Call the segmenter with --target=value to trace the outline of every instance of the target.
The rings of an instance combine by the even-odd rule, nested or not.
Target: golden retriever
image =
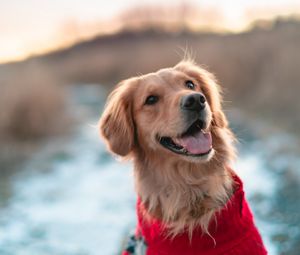
[[[174,67],[162,69],[156,72],[124,80],[111,93],[100,121],[100,131],[110,151],[120,156],[132,159],[134,164],[134,174],[136,191],[145,208],[145,217],[158,219],[168,226],[170,235],[175,236],[180,233],[186,228],[191,235],[195,227],[200,227],[204,233],[208,233],[208,226],[215,213],[221,209],[231,197],[235,189],[231,171],[229,165],[235,156],[234,137],[228,126],[227,120],[222,109],[221,102],[220,88],[212,74],[190,61],[182,61]]]

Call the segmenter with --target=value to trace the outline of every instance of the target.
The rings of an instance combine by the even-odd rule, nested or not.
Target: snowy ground
[[[259,155],[248,154],[242,156],[237,162],[235,169],[237,173],[244,182],[244,186],[246,197],[250,203],[250,207],[254,210],[255,221],[260,232],[262,236],[264,242],[270,255],[275,255],[279,254],[277,248],[272,242],[271,236],[270,234],[277,230],[276,224],[262,220],[256,212],[258,210],[268,211],[271,210],[270,200],[273,194],[275,188],[276,180],[271,175],[269,171],[264,171],[265,167],[263,161]],[[253,196],[259,195],[264,197],[264,200],[259,203],[252,200]]]
[[[59,254],[115,254],[118,250],[124,233],[134,222],[134,197],[132,179],[130,175],[129,165],[121,164],[111,160],[103,151],[103,145],[99,143],[93,133],[94,129],[85,128],[80,131],[80,138],[72,142],[62,156],[65,159],[58,159],[52,158],[53,163],[48,167],[40,160],[48,160],[41,155],[38,161],[28,165],[29,169],[16,177],[15,182],[15,196],[11,198],[10,204],[0,215],[0,254],[22,254],[26,255]]]

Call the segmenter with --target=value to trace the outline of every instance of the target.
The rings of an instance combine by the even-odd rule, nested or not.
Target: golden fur
[[[215,213],[223,207],[233,192],[233,181],[228,167],[235,154],[233,144],[234,138],[230,130],[221,106],[221,98],[219,88],[213,75],[190,61],[183,61],[174,67],[160,70],[156,72],[122,81],[110,95],[105,109],[100,121],[100,130],[111,152],[126,158],[132,159],[134,164],[134,174],[136,190],[146,209],[145,215],[147,219],[157,218],[163,221],[169,228],[170,235],[174,236],[185,229],[191,234],[195,226],[201,226],[204,232],[208,233],[208,225]],[[206,128],[212,135],[213,153],[203,158],[192,158],[176,154],[164,148],[158,143],[157,138],[166,135],[171,137],[183,132],[186,127],[178,108],[180,97],[196,92],[190,90],[183,85],[186,80],[192,80],[197,86],[196,91],[204,93],[208,103],[207,118],[208,124]],[[154,105],[145,105],[144,103],[147,97],[152,94],[159,95],[160,101]]]

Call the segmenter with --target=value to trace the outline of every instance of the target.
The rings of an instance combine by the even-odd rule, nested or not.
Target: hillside
[[[114,35],[97,37],[92,40],[77,44],[67,49],[60,50],[46,55],[34,57],[22,62],[0,65],[0,81],[9,84],[13,77],[23,77],[19,74],[35,72],[39,70],[45,71],[59,83],[72,84],[97,83],[112,86],[120,80],[130,76],[157,70],[159,68],[176,64],[184,54],[184,48],[188,50],[198,63],[203,65],[215,74],[224,88],[227,105],[240,107],[252,114],[267,118],[277,125],[283,125],[295,130],[295,125],[300,124],[300,104],[298,97],[300,90],[300,22],[295,20],[277,20],[273,25],[267,28],[254,28],[250,31],[239,34],[233,34],[193,33],[185,31],[171,34],[166,32],[151,29],[139,32],[127,31]]]

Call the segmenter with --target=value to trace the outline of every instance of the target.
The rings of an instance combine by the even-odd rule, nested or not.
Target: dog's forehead
[[[186,77],[186,73],[185,75],[184,73],[173,68],[169,68],[167,69],[163,69],[158,71],[156,74],[163,79],[168,80],[180,79]]]
[[[166,69],[162,69],[154,73],[151,73],[143,76],[142,79],[144,86],[158,86],[171,85],[171,86],[177,83],[182,80],[187,78],[187,75],[173,68],[164,68]]]

